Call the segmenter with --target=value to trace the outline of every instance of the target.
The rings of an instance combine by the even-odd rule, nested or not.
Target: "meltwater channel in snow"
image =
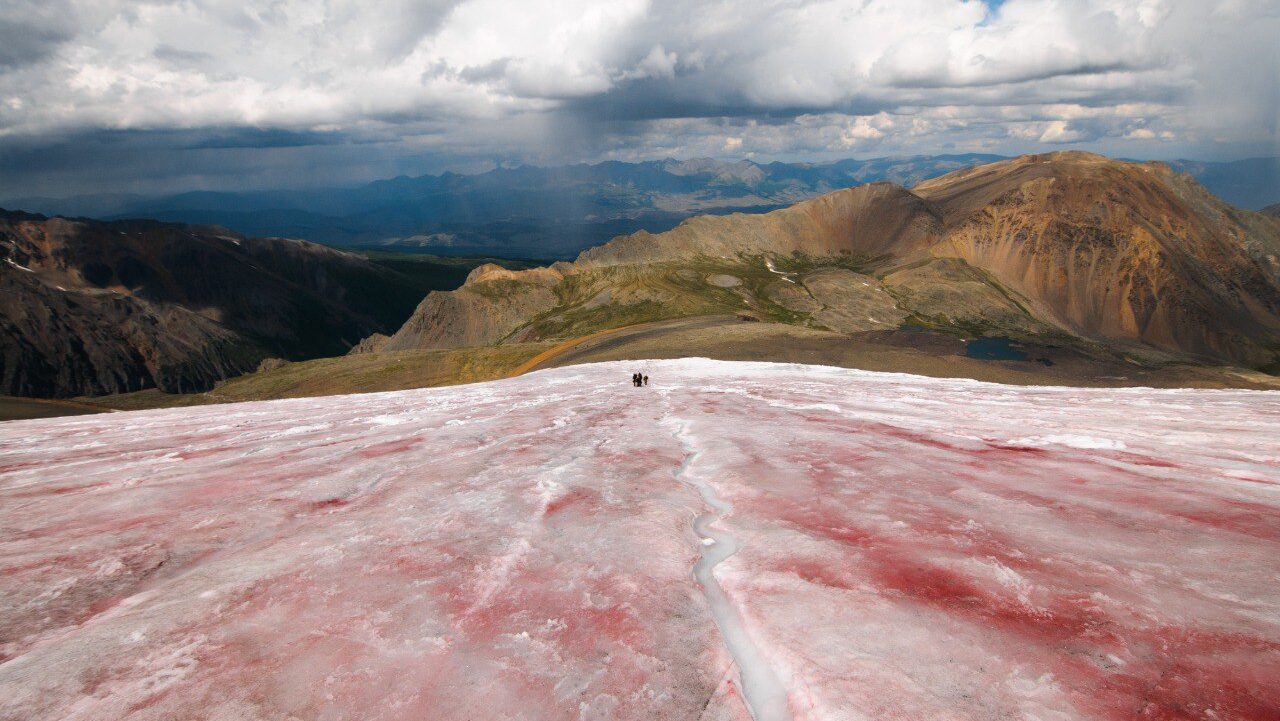
[[[1276,719],[1280,708],[1280,393],[1240,391],[1028,388],[804,366],[682,360],[644,363],[651,386],[631,386],[632,363],[578,366],[463,387],[7,423],[0,426],[0,719],[705,719]]]

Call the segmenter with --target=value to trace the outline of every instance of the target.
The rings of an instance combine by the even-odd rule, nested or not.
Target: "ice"
[[[719,497],[712,484],[714,480],[705,478],[698,468],[704,450],[698,447],[686,423],[671,424],[672,435],[684,446],[685,461],[676,473],[677,479],[697,490],[708,510],[695,518],[693,526],[703,545],[700,558],[693,568],[693,574],[705,596],[712,616],[737,667],[742,691],[752,717],[758,721],[785,721],[790,718],[786,691],[744,625],[737,608],[723,590],[715,576],[716,567],[739,551],[735,535],[716,528],[717,524],[733,512],[732,506]],[[671,391],[663,391],[663,400],[669,404]],[[663,418],[672,418],[669,405],[664,410]]]
[[[577,366],[474,386],[0,423],[0,719],[749,719],[1275,719],[1280,707],[1280,393],[1242,391],[1034,388],[806,366],[683,360],[645,362],[652,386],[630,386],[631,362]]]
[[[1011,445],[1018,446],[1037,447],[1055,444],[1084,449],[1102,449],[1123,450],[1127,447],[1120,441],[1075,434],[1059,434],[1044,436],[1031,436],[1010,441]]]

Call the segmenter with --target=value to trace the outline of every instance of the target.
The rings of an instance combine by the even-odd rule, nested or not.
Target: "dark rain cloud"
[[[846,1],[766,0],[728,4],[710,0],[572,0],[551,4],[472,0],[294,3],[218,0],[140,3],[129,0],[10,0],[0,5],[0,196],[118,190],[348,183],[388,174],[511,162],[557,163],[585,160],[707,155],[764,159],[978,151],[1007,153],[1076,146],[1139,157],[1275,155],[1280,86],[1280,7],[1270,0],[1132,2],[1127,0],[850,0]]]

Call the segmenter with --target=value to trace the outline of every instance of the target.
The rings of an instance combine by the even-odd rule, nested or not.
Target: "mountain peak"
[[[1280,325],[1280,226],[1229,206],[1163,164],[1129,162],[1073,151],[1020,157],[954,172],[908,189],[885,181],[841,189],[770,213],[696,216],[663,233],[634,232],[583,252],[574,263],[556,269],[561,276],[576,276],[566,294],[556,292],[559,279],[527,272],[500,274],[513,283],[498,300],[467,286],[452,294],[432,294],[414,336],[435,344],[486,344],[508,337],[543,338],[529,320],[613,307],[604,317],[626,317],[628,299],[641,298],[679,308],[686,304],[680,280],[657,281],[663,290],[638,293],[627,279],[705,263],[748,263],[750,258],[809,258],[808,267],[848,263],[874,269],[893,301],[879,312],[881,318],[927,314],[947,320],[968,313],[976,296],[988,307],[966,322],[980,326],[994,316],[1026,318],[1019,327],[1036,327],[1121,349],[1141,348],[1190,359],[1263,365],[1274,361]],[[790,302],[802,313],[815,312],[822,292],[808,287]],[[555,312],[579,288],[591,288],[593,295]],[[836,294],[861,293],[871,280],[849,289],[847,277]],[[503,320],[484,331],[476,331],[495,317]],[[827,289],[833,276],[813,280]],[[930,268],[925,274],[907,272],[924,264]],[[398,341],[412,347],[414,339],[402,335]],[[741,300],[750,306],[758,296],[749,294]],[[924,296],[913,283],[929,286]]]

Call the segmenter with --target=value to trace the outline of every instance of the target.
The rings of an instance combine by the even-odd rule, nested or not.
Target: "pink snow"
[[[0,423],[0,719],[800,719],[1278,719],[1280,704],[1280,392],[1029,388],[805,366],[683,360],[571,367],[493,383],[440,389]],[[630,387],[636,368],[652,376],[650,388]]]

